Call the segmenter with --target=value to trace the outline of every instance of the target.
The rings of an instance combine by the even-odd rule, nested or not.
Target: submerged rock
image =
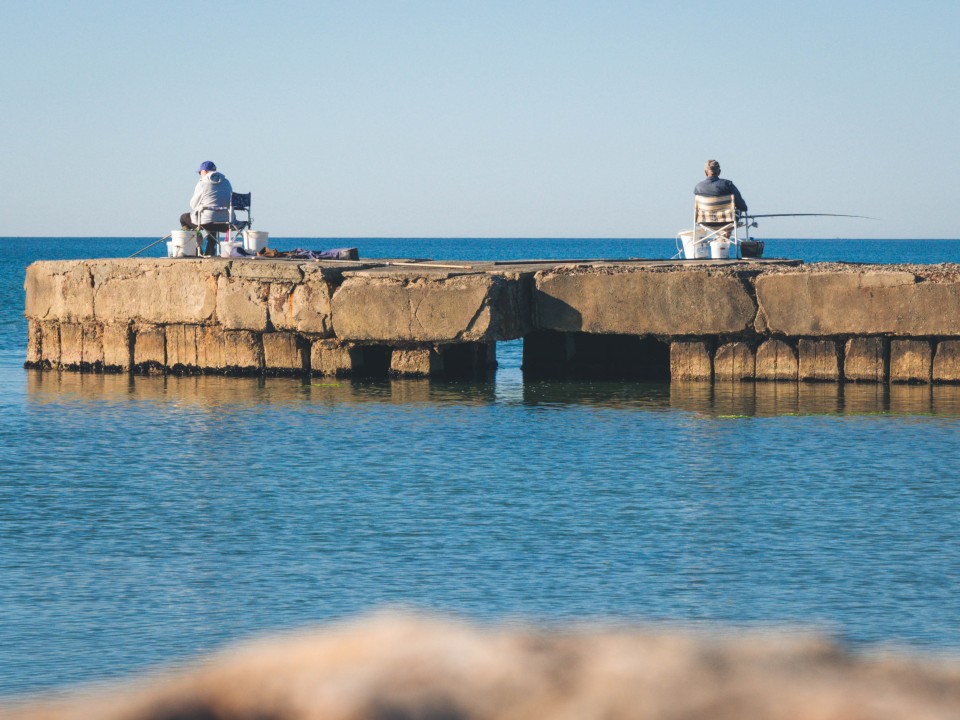
[[[190,669],[112,689],[30,701],[0,710],[0,718],[28,720],[321,720],[494,720],[739,719],[858,720],[870,718],[956,718],[960,709],[960,662],[852,655],[823,639],[786,633],[691,634],[687,632],[600,627],[539,630],[523,627],[480,627],[453,621],[402,615],[380,615],[324,629],[266,640],[228,650]]]

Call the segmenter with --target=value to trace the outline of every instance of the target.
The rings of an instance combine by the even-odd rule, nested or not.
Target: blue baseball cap
[[[216,165],[211,161],[205,161],[201,163],[201,164],[197,172],[207,171],[210,172],[216,171]]]

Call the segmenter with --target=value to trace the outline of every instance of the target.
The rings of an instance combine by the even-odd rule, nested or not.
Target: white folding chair
[[[694,233],[697,242],[709,244],[712,240],[727,240],[735,245],[736,256],[740,257],[740,240],[738,234],[739,226],[734,194],[721,196],[714,196],[695,195]],[[704,235],[698,237],[698,231],[702,231]]]

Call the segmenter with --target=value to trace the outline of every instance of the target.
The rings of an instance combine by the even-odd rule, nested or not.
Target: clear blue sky
[[[240,191],[253,191],[256,226],[278,236],[347,237],[669,237],[690,224],[692,193],[706,159],[717,158],[756,212],[838,212],[875,216],[884,220],[770,220],[761,224],[758,237],[883,237],[958,238],[953,186],[960,156],[960,1],[848,2],[538,2],[382,1],[227,3],[4,0],[0,7],[0,86],[3,159],[0,181],[1,235],[164,235],[186,208],[201,160],[213,159]]]

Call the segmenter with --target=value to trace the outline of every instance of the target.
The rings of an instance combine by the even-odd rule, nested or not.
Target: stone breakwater
[[[0,706],[0,719],[39,720],[416,720],[745,720],[928,720],[956,718],[960,704],[960,668],[956,661],[855,656],[822,639],[786,634],[695,635],[661,630],[493,628],[419,617],[379,615],[356,622],[238,647],[197,665],[151,681]]]
[[[662,380],[960,383],[960,265],[895,266],[758,261],[672,262],[668,261],[492,262],[435,263],[386,261],[328,262],[253,259],[221,260],[120,259],[36,262],[28,268],[25,281],[28,328],[27,367],[81,371],[317,375],[478,376],[496,367],[496,342],[524,338],[524,373],[540,377],[617,377]]]

